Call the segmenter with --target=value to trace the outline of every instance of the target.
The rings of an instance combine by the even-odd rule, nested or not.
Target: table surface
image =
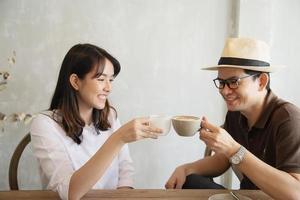
[[[118,190],[91,190],[81,199],[85,200],[89,200],[96,199],[101,200],[105,199],[112,200],[129,200],[127,199],[144,200],[154,199],[157,200],[196,200],[207,199],[211,196],[215,194],[222,193],[229,193],[231,190],[202,190],[196,189],[181,190],[147,189],[133,189],[135,190],[127,189],[122,189]],[[20,190],[18,191],[0,191],[0,200],[15,200],[19,199],[30,200],[28,199],[34,200],[41,199],[45,200],[49,200],[60,199],[57,193],[52,191],[46,190]],[[256,200],[261,200],[272,199],[267,195],[259,190],[235,190],[234,193],[243,195]]]

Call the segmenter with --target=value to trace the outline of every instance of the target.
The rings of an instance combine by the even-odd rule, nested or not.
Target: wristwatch
[[[246,148],[242,146],[241,146],[237,152],[232,156],[229,158],[230,163],[236,165],[238,165],[243,159],[246,152]]]

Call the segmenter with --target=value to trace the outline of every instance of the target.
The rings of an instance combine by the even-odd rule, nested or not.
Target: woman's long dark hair
[[[114,70],[114,78],[119,74],[121,67],[119,62],[111,55],[103,49],[91,44],[77,44],[70,49],[66,55],[62,63],[56,87],[50,106],[49,110],[53,110],[53,116],[54,120],[56,113],[63,118],[59,121],[68,136],[72,138],[77,144],[81,144],[81,136],[85,123],[80,116],[76,92],[70,83],[69,78],[71,74],[76,74],[80,79],[84,78],[86,74],[93,70],[97,69],[96,72],[95,77],[99,77],[103,73],[105,62],[105,58],[109,60],[113,64]],[[92,114],[92,120],[99,135],[99,130],[103,131],[108,130],[111,126],[108,119],[111,107],[106,99],[105,107],[101,110],[94,108]]]

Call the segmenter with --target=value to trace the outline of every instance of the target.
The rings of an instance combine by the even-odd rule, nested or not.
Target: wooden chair
[[[205,148],[204,157],[211,156],[213,152],[212,151],[212,150],[207,147]]]
[[[18,167],[20,158],[25,148],[29,143],[31,140],[30,133],[27,133],[23,139],[20,142],[16,148],[14,152],[10,161],[9,170],[9,185],[11,190],[19,190],[18,181]]]

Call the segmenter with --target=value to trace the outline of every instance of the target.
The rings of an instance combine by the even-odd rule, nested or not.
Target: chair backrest
[[[14,152],[10,161],[9,170],[9,185],[11,190],[19,190],[18,181],[18,167],[20,158],[25,148],[29,143],[31,140],[30,133],[27,133],[23,139],[20,142],[16,148]]]
[[[210,148],[207,147],[205,148],[204,157],[211,156],[213,152],[212,151]]]

